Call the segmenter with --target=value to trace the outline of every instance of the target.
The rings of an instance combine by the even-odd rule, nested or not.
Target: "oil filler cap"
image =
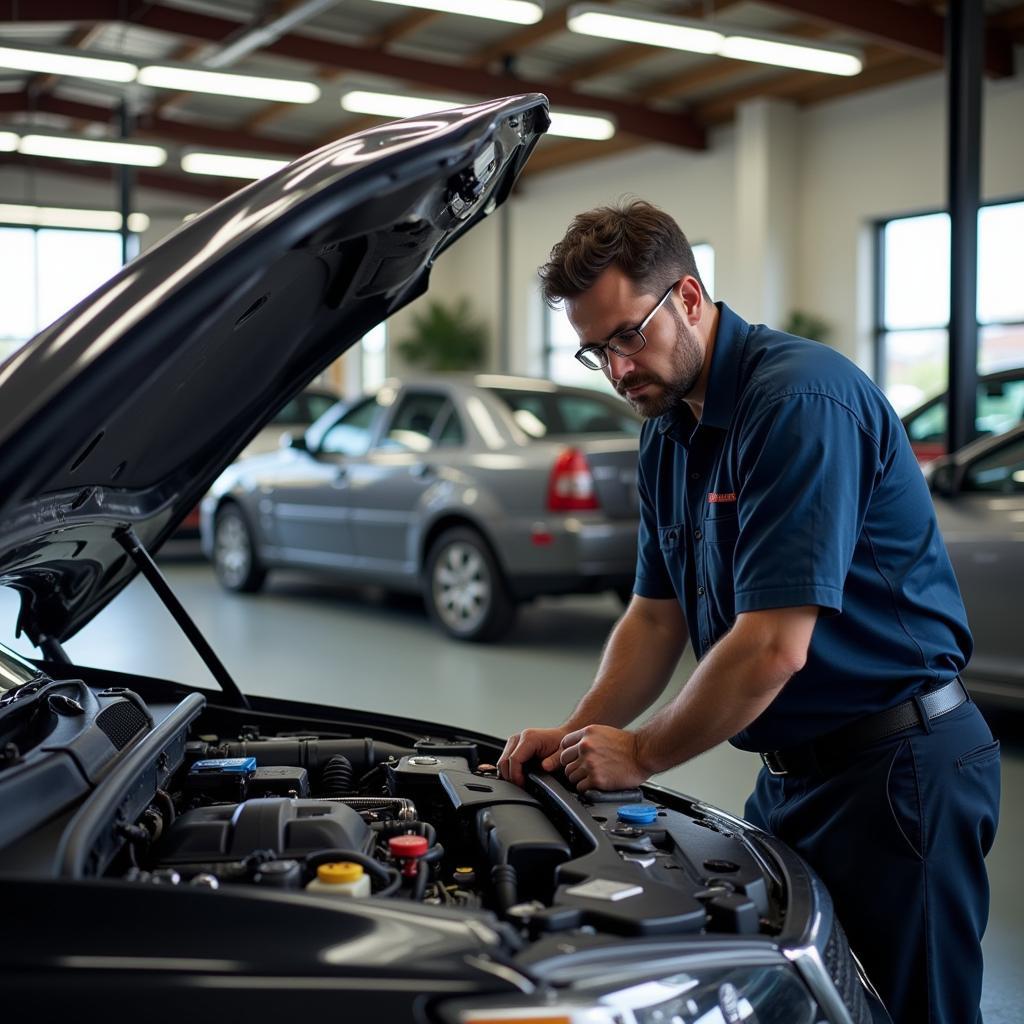
[[[617,813],[618,819],[623,822],[633,825],[646,825],[651,824],[657,819],[657,809],[654,805],[642,804],[630,804],[620,806]]]

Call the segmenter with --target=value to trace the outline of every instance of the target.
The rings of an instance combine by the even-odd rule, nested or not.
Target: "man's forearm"
[[[603,724],[623,728],[649,707],[663,692],[689,638],[682,617],[673,615],[661,621],[638,610],[636,597],[634,603],[613,630],[606,645],[594,683],[563,726],[568,731],[590,724]]]
[[[800,665],[790,654],[765,646],[764,639],[757,631],[735,627],[702,659],[688,682],[676,698],[636,732],[638,756],[644,768],[653,774],[682,763],[728,739],[748,726],[768,707]]]

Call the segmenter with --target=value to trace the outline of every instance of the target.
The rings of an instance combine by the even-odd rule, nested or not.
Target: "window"
[[[412,393],[404,396],[397,409],[386,437],[380,445],[384,449],[426,452],[431,446],[431,434],[440,414],[445,410],[449,400],[443,395],[432,393]]]
[[[373,428],[381,408],[376,399],[368,399],[346,413],[334,424],[328,428],[320,440],[319,450],[325,453],[357,457],[365,455],[370,447],[373,434]],[[315,440],[307,436],[307,444],[312,440],[315,447]]]
[[[7,356],[102,284],[121,268],[121,235],[115,232],[0,226],[0,279],[3,283],[3,301],[0,305],[0,360]]]
[[[545,306],[545,340],[543,356],[543,375],[561,384],[583,387],[613,393],[603,373],[587,369],[573,357],[579,346],[579,341],[566,316],[564,309],[551,309]],[[692,246],[693,252],[700,276],[709,295],[715,296],[715,270],[714,249],[710,244],[701,243]]]
[[[992,492],[1006,494],[1024,494],[1024,438],[1019,438],[1014,441],[1004,445],[973,463],[968,470],[963,485],[963,490],[974,492]]]
[[[891,403],[902,414],[947,389],[948,329],[950,306],[950,222],[946,212],[891,220],[879,226],[879,288],[876,369]],[[1024,201],[983,206],[978,215],[978,304],[979,341],[978,372],[983,374],[1024,365],[1024,292],[1019,286],[1019,241],[1024,231]]]
[[[529,436],[538,439],[549,436],[609,433],[639,436],[641,422],[620,399],[595,395],[503,389],[497,389],[494,393],[509,408],[516,423]]]

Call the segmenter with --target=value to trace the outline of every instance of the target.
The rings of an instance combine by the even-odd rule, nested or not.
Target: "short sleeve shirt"
[[[827,346],[746,322],[721,303],[705,403],[699,423],[685,405],[643,425],[639,472],[641,519],[635,592],[647,598],[676,598],[682,606],[697,658],[702,658],[744,612],[809,605],[820,608],[805,667],[795,674],[765,712],[731,742],[744,749],[772,750],[815,738],[863,715],[892,706],[916,692],[953,678],[965,665],[973,648],[964,609],[926,485],[901,423],[876,385],[848,360]]]

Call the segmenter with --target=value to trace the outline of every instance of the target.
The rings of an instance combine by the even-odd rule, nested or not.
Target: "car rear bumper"
[[[637,524],[635,520],[614,520],[572,514],[561,516],[552,516],[514,523],[494,537],[498,556],[514,594],[523,598],[544,594],[595,590],[632,585],[635,573],[637,542]]]

